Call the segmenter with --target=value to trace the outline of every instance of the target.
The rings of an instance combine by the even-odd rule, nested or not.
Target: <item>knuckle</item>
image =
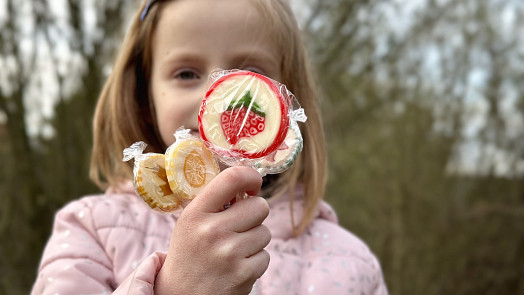
[[[215,242],[220,237],[221,233],[220,228],[216,223],[210,222],[199,223],[194,229],[199,238],[201,242],[202,243],[207,244],[211,244]]]
[[[236,250],[234,245],[231,243],[222,243],[218,248],[217,252],[217,256],[218,256],[220,260],[227,261],[231,262],[229,263],[234,263],[235,259]]]
[[[243,178],[243,174],[241,170],[242,169],[234,169],[239,167],[232,167],[227,169],[226,169],[221,173],[223,178],[225,178],[224,181],[226,181],[234,183],[240,182]]]
[[[198,224],[196,215],[194,214],[189,210],[184,210],[178,219],[176,223],[179,224],[188,224],[186,225]]]
[[[199,227],[200,231],[201,234],[207,236],[213,236],[217,234],[219,230],[219,229],[216,224],[217,223],[207,222],[206,223],[202,223]]]

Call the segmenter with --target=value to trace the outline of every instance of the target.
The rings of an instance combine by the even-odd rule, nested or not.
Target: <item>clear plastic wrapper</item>
[[[134,176],[133,183],[136,193],[153,209],[160,212],[167,212],[176,210],[181,207],[181,201],[173,193],[168,182],[165,167],[165,158],[163,154],[151,153],[143,153],[147,145],[143,142],[138,142],[123,151],[124,157],[124,161],[128,161],[134,158],[134,167],[133,172]]]
[[[280,173],[290,167],[298,156],[302,149],[302,138],[297,122],[305,122],[307,118],[292,93],[282,84],[264,76],[250,71],[234,70],[225,71],[221,70],[211,74],[212,83],[203,100],[201,105],[198,119],[200,132],[202,138],[220,161],[230,166],[240,165],[249,166],[259,171],[262,175]]]
[[[134,175],[134,185],[136,193],[153,209],[160,212],[169,212],[184,208],[198,193],[208,183],[219,173],[219,167],[212,154],[202,141],[189,134],[189,130],[179,129],[175,134],[176,142],[168,148],[165,155],[153,153],[143,153],[147,145],[141,141],[124,150],[124,161],[128,161],[134,158],[135,162],[133,171]]]
[[[212,154],[203,141],[191,135],[187,129],[180,129],[175,133],[176,141],[166,150],[165,159],[166,172],[169,185],[172,191],[178,196],[180,200],[189,201],[193,199],[219,172],[219,166]]]
[[[291,92],[283,84],[256,73],[238,70],[218,71],[211,74],[212,83],[202,102],[198,117],[199,130],[202,140],[191,135],[189,130],[181,128],[174,134],[177,141],[167,149],[165,154],[144,153],[147,144],[139,142],[124,150],[124,162],[135,158],[134,173],[134,184],[136,192],[153,209],[162,212],[168,212],[184,208],[220,171],[216,158],[228,166],[244,165],[254,168],[262,175],[281,173],[293,164],[302,150],[303,142],[298,123],[307,121],[306,115]],[[245,194],[240,194],[236,200],[246,198]]]
[[[253,166],[257,171],[267,174],[275,174],[282,173],[294,164],[303,147],[303,142],[299,127],[296,121],[291,121],[287,134],[285,139],[279,148],[267,156],[262,158],[257,161],[254,161]]]

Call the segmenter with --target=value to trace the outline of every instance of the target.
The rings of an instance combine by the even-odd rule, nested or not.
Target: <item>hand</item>
[[[155,294],[249,294],[254,283],[267,269],[269,262],[269,255],[264,249],[272,238],[269,229],[261,224],[269,214],[269,207],[265,199],[258,197],[248,198],[235,203],[225,211],[223,206],[245,192],[252,197],[260,191],[262,179],[259,173],[249,167],[233,167],[224,170],[186,207],[175,225],[165,263],[157,276],[155,283]]]

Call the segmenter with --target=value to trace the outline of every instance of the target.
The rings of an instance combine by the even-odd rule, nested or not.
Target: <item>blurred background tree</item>
[[[124,21],[129,15],[129,5],[124,5],[126,1],[37,0],[5,0],[0,2],[0,148],[2,158],[0,194],[4,197],[0,213],[0,294],[27,294],[35,278],[37,266],[45,243],[50,233],[54,212],[65,203],[88,193],[98,191],[88,178],[89,153],[91,148],[91,123],[94,105],[108,69],[108,61],[119,42]]]
[[[342,224],[366,240],[381,260],[391,294],[524,294],[524,223],[523,140],[523,92],[522,83],[524,3],[518,1],[476,0],[442,1],[328,1],[310,0],[303,16],[303,27],[320,73],[320,83],[326,92],[325,113],[327,134],[331,158],[328,199],[339,212]]]
[[[344,226],[364,239],[380,259],[391,294],[524,294],[524,160],[523,122],[524,104],[522,74],[524,55],[524,2],[507,0],[375,0],[361,1],[339,0],[292,0],[319,74],[319,83],[324,88],[323,110],[331,160],[327,200],[334,205]],[[91,122],[94,104],[130,16],[139,1],[65,0],[0,0],[0,150],[2,158],[0,193],[4,196],[0,214],[0,294],[27,294],[35,277],[37,265],[50,230],[54,212],[66,202],[97,190],[88,180],[87,173],[91,140]]]

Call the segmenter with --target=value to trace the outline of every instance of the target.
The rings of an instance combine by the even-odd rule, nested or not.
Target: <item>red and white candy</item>
[[[262,174],[269,174],[279,173],[291,166],[302,149],[302,139],[296,121],[304,122],[306,118],[302,109],[292,110],[294,96],[287,89],[284,85],[259,74],[248,71],[234,70],[216,72],[214,81],[207,92],[202,102],[198,118],[200,135],[207,145],[221,161],[228,165],[246,165],[254,168]]]
[[[262,75],[248,71],[234,71],[221,77],[213,83],[203,99],[198,117],[201,137],[220,153],[234,155],[250,159],[260,158],[270,154],[279,148],[286,136],[289,125],[289,118],[288,114],[290,103],[289,98],[282,94],[277,83]]]

